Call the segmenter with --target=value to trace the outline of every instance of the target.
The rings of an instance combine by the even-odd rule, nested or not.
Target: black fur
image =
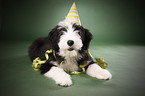
[[[80,34],[82,38],[83,42],[83,45],[82,50],[87,50],[89,48],[90,42],[92,39],[92,35],[89,31],[89,30],[84,28],[81,26],[75,26],[78,27],[79,31],[80,29]]]
[[[65,28],[58,29],[59,26],[57,26],[53,29],[52,30],[47,37],[42,37],[35,40],[29,48],[29,56],[32,61],[37,57],[38,57],[43,60],[45,60],[45,54],[46,50],[48,50],[52,48],[54,51],[55,49],[55,53],[59,52],[59,48],[58,45],[59,39],[62,34],[62,31],[65,31]],[[89,31],[89,30],[86,29],[81,26],[74,24],[73,27],[75,27],[75,30],[79,30],[80,31],[79,34],[81,37],[83,44],[83,46],[81,50],[79,51],[83,58],[82,57],[79,61],[78,59],[78,66],[81,65],[86,64],[88,61],[90,65],[92,63],[94,62],[92,60],[88,58],[87,50],[89,47],[90,42],[92,39],[92,35]],[[49,60],[44,64],[41,65],[40,70],[41,74],[43,74],[49,71],[49,70],[52,66],[56,66],[54,65],[49,61],[56,61],[58,62],[58,64],[65,59],[63,57],[58,55],[59,54],[55,54],[56,58],[57,56],[57,61],[56,59],[53,54],[48,55],[50,56]]]

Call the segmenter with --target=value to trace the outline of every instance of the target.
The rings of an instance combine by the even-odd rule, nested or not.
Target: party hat
[[[81,25],[81,24],[78,13],[75,3],[76,2],[74,2],[69,11],[69,12],[66,17],[65,20],[69,20],[73,22],[75,22],[80,25]]]

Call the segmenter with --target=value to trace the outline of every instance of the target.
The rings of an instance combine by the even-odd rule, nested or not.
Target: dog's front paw
[[[105,69],[103,69],[103,70],[99,72],[96,76],[96,78],[101,79],[108,80],[106,79],[111,79],[112,77],[111,73],[107,70]]]
[[[99,65],[95,64],[93,64],[89,66],[86,72],[87,74],[93,77],[95,77],[99,79],[105,79],[103,80],[109,79],[113,78],[112,77],[111,73],[107,70],[106,69],[102,69]]]
[[[71,76],[65,72],[62,68],[57,67],[53,67],[50,69],[51,70],[44,74],[44,75],[53,79],[54,81],[55,79],[56,84],[60,85],[61,86],[68,86],[72,85],[72,83]]]
[[[58,85],[67,87],[71,85],[72,85],[72,81],[71,78],[70,78],[64,77],[66,78],[59,78],[56,80],[56,84],[58,84]]]

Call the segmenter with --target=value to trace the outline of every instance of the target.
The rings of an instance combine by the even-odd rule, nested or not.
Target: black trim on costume
[[[95,63],[96,62],[91,61],[93,62],[90,62],[87,66],[83,67],[86,69],[84,70],[87,70],[89,66]]]
[[[40,69],[40,73],[43,74],[47,72],[54,66],[56,66],[57,68],[57,66],[52,64],[48,62],[46,62],[46,63],[41,65]]]

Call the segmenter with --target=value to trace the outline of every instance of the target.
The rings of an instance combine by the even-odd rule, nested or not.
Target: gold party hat
[[[75,22],[80,25],[81,25],[81,24],[78,13],[75,3],[76,2],[74,2],[69,11],[69,12],[66,17],[65,20],[69,20],[73,22]]]

